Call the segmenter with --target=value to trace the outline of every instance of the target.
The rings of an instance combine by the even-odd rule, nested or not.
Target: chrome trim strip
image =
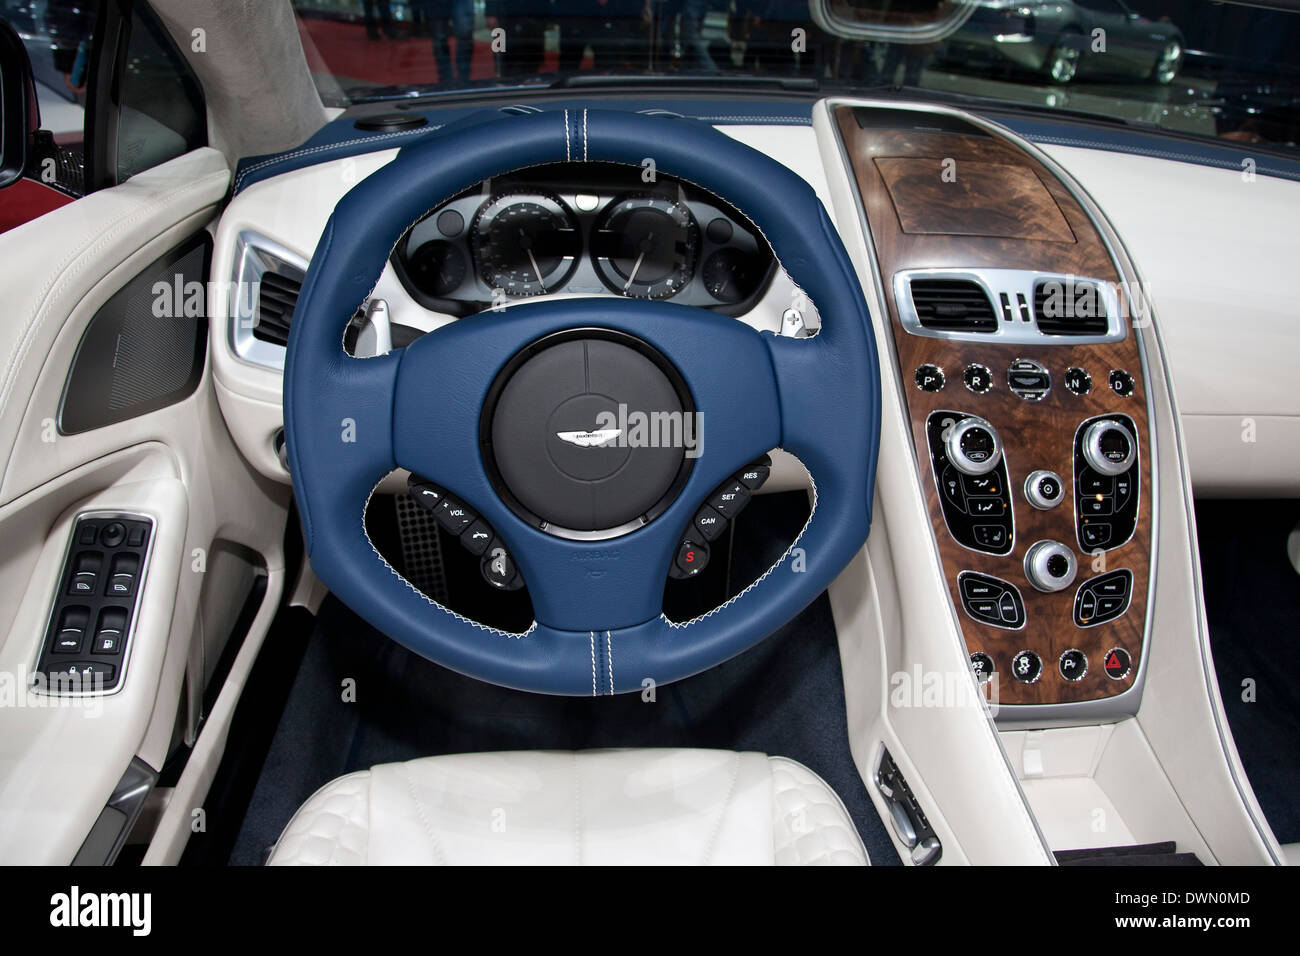
[[[258,298],[256,291],[264,274],[270,273],[301,281],[305,279],[309,261],[275,241],[252,230],[242,230],[237,235],[227,307],[228,343],[235,356],[247,363],[283,372],[286,352],[285,347],[257,339],[252,332],[257,322]]]

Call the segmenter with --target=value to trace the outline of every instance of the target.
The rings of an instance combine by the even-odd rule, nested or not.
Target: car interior
[[[266,0],[0,0],[0,541],[0,863],[65,866],[466,865],[1280,866],[1300,862],[1300,397],[1292,274],[1300,196],[1300,12],[1293,4],[829,0]]]

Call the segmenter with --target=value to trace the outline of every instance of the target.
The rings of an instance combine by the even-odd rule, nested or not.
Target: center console
[[[975,674],[999,707],[1100,703],[1132,714],[1142,671],[1152,567],[1152,450],[1143,352],[1129,320],[1135,312],[1105,241],[1072,193],[1034,157],[980,126],[947,114],[839,106],[834,115],[875,247],[917,463],[942,566]]]

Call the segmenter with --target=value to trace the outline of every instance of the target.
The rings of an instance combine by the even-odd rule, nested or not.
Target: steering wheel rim
[[[470,676],[512,688],[553,694],[594,695],[632,691],[692,675],[744,651],[794,617],[822,591],[860,548],[869,530],[879,430],[879,370],[864,297],[840,240],[812,187],[788,168],[702,123],[686,119],[586,109],[552,111],[458,125],[410,146],[343,197],[327,224],[300,294],[289,342],[284,381],[285,441],[309,557],[320,580],[371,624],[416,653]],[[789,275],[818,307],[823,328],[809,339],[782,338],[701,309],[632,299],[542,300],[461,319],[385,356],[357,360],[343,350],[342,329],[371,292],[401,234],[440,201],[486,179],[534,165],[601,160],[640,168],[648,157],[659,170],[695,183],[734,204],[764,234]],[[702,418],[703,449],[676,499],[647,526],[609,541],[575,541],[551,536],[522,521],[494,491],[477,444],[480,414],[494,377],[520,350],[550,334],[574,328],[600,328],[635,336],[660,352],[685,379]],[[421,593],[386,562],[365,533],[364,510],[380,480],[400,465],[438,482],[482,515],[511,549],[531,593],[537,620],[523,633],[504,632],[465,618]],[[747,462],[776,446],[796,454],[814,480],[813,514],[790,549],[759,580],[715,610],[688,622],[670,622],[657,607],[677,542],[708,492]]]

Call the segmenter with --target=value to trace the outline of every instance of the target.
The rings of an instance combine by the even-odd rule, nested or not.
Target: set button
[[[765,455],[741,469],[714,491],[696,513],[689,528],[681,539],[673,562],[669,569],[669,577],[683,579],[694,577],[706,569],[710,556],[709,544],[722,536],[729,524],[748,504],[752,495],[769,479],[772,459]]]

